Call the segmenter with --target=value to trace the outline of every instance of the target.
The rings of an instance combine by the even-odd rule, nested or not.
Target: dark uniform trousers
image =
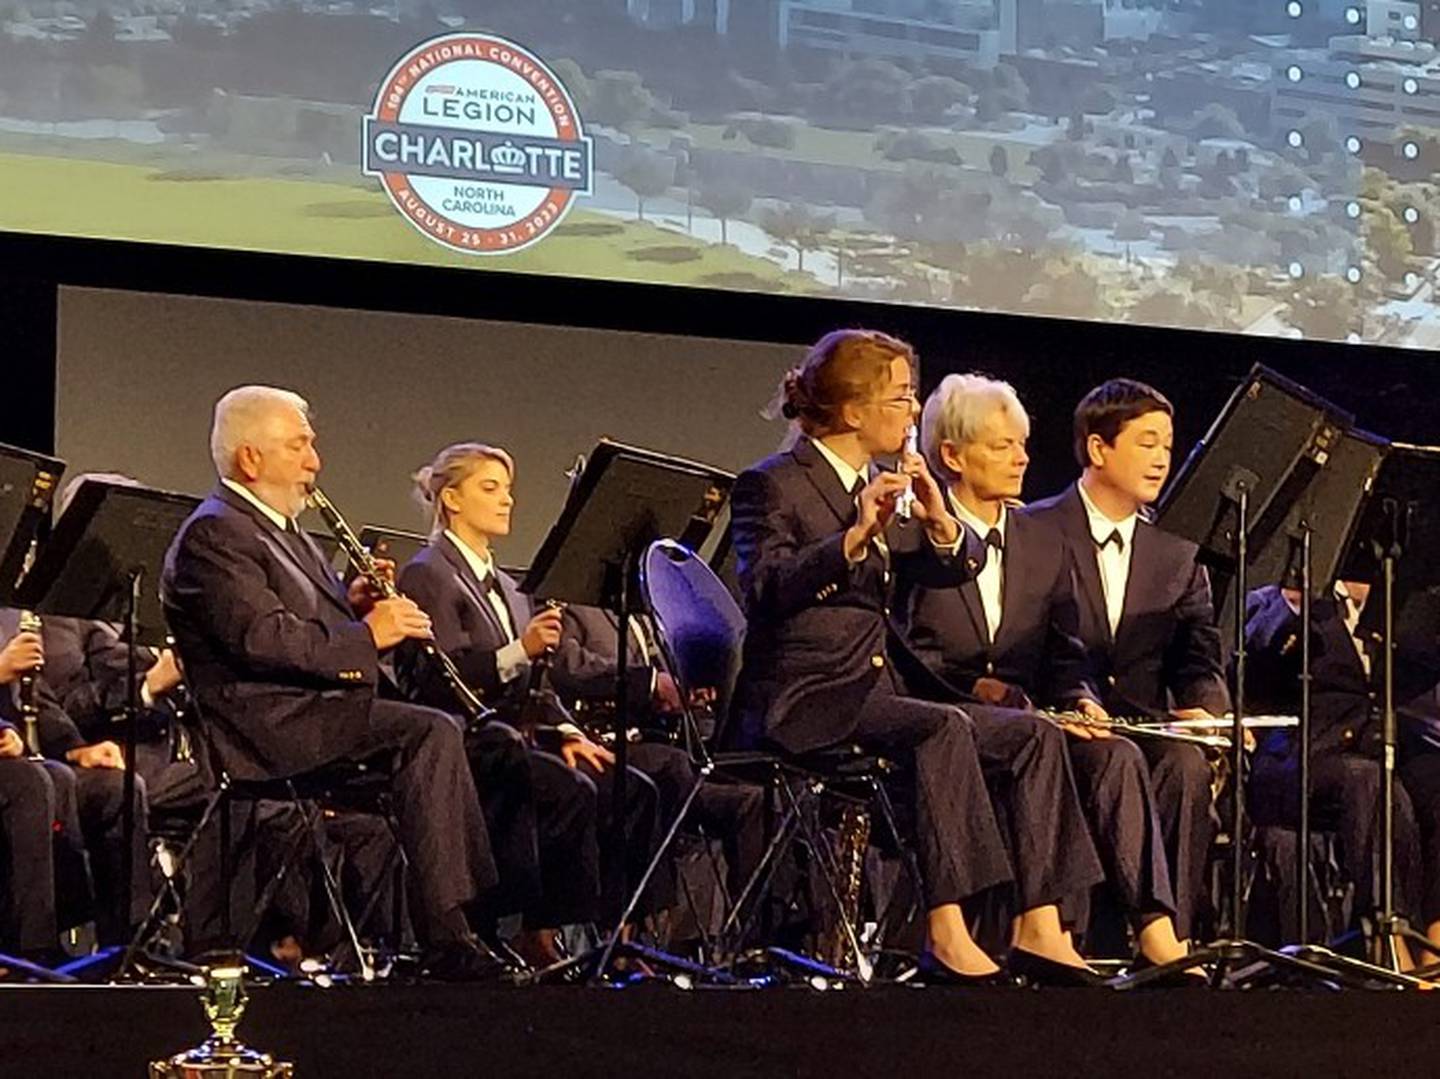
[[[859,709],[849,741],[896,760],[905,770],[907,807],[910,811],[927,909],[958,902],[1012,880],[1011,869],[977,755],[975,724],[969,715],[952,706],[907,697],[898,693],[891,677],[878,678]]]
[[[10,951],[37,955],[58,947],[53,828],[56,818],[55,790],[48,769],[25,758],[0,760],[0,945]]]
[[[142,776],[135,775],[134,812],[136,825],[128,847],[124,836],[124,772],[116,769],[75,768],[51,762],[46,766],[55,792],[59,873],[62,880],[73,881],[84,877],[83,865],[87,859],[96,899],[92,912],[100,945],[127,944],[135,926],[145,919],[151,900],[146,822],[146,787]],[[127,857],[130,863],[132,888],[128,901],[119,893]],[[73,921],[73,915],[61,919],[68,924]]]

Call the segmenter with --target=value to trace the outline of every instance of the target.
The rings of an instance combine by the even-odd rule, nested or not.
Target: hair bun
[[[424,504],[433,503],[435,495],[432,489],[433,467],[426,465],[417,470],[412,476],[416,497]]]

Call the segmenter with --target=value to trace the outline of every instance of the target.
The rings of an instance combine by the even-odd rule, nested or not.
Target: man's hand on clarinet
[[[0,684],[10,684],[25,674],[40,668],[44,662],[44,650],[42,636],[36,632],[25,631],[15,634],[0,650]]]
[[[379,651],[389,650],[405,639],[429,639],[434,635],[430,617],[410,599],[402,597],[377,601],[363,620],[369,629]]]
[[[364,575],[357,575],[347,586],[347,597],[353,609],[362,617],[369,613],[377,603],[384,599],[384,593]],[[384,558],[375,558],[374,563],[381,578],[393,586],[395,579],[395,564],[393,560]]]

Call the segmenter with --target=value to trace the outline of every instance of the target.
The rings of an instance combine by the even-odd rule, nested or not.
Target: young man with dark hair
[[[1074,416],[1075,452],[1083,474],[1069,489],[1022,512],[1063,544],[1069,564],[1079,636],[1085,647],[1089,681],[1103,697],[1099,703],[1109,715],[1175,715],[1185,717],[1222,714],[1230,706],[1208,580],[1193,543],[1154,528],[1145,511],[1158,497],[1171,468],[1174,407],[1157,389],[1133,380],[1115,378],[1093,389],[1078,405]],[[1202,900],[1208,848],[1213,837],[1211,770],[1200,749],[1191,745],[1148,739],[1142,747],[1148,762],[1175,895],[1177,932],[1182,939],[1192,935]]]

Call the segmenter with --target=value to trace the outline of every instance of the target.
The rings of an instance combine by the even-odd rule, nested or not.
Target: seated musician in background
[[[1314,827],[1336,831],[1342,864],[1355,890],[1355,914],[1366,918],[1379,909],[1375,889],[1381,855],[1378,807],[1381,796],[1381,731],[1370,654],[1357,629],[1362,611],[1371,594],[1369,583],[1338,580],[1329,596],[1312,601],[1310,783]],[[1417,737],[1419,722],[1402,712],[1403,739],[1394,800],[1396,911],[1416,920],[1416,928],[1440,948],[1440,754]],[[1257,710],[1291,714],[1299,713],[1301,660],[1299,591],[1268,586],[1250,592],[1246,606],[1247,698]],[[1266,732],[1253,756],[1249,794],[1250,813],[1257,824],[1295,828],[1299,811],[1297,740],[1292,730]],[[1433,699],[1438,659],[1432,634],[1419,655],[1403,645],[1397,652],[1397,699]],[[1410,949],[1396,942],[1404,962]]]
[[[48,768],[59,827],[56,837],[62,908],[70,898],[65,891],[85,887],[87,859],[95,893],[94,918],[98,943],[105,945],[127,944],[135,926],[145,917],[150,901],[146,815],[146,789],[143,777],[135,776],[135,828],[131,843],[127,848],[123,828],[125,763],[119,746],[113,740],[87,741],[59,704],[42,670],[46,659],[42,634],[20,628],[20,612],[9,608],[0,610],[0,718],[24,730],[20,688],[26,675],[31,676],[40,753],[55,766]],[[126,859],[130,860],[131,892],[128,897],[120,895]],[[75,919],[62,916],[61,922],[72,925]]]
[[[124,741],[119,723],[129,702],[129,657],[120,626],[112,623],[47,615],[41,620],[46,659],[45,679],[68,716],[87,739]],[[202,807],[209,784],[193,755],[177,751],[185,742],[176,717],[184,701],[183,677],[172,648],[156,650],[142,645],[136,648],[137,695],[142,711],[137,729],[136,772],[144,778],[151,812],[183,811]],[[138,485],[131,477],[110,473],[83,473],[70,478],[57,501],[57,513],[62,516],[80,485],[89,480]]]
[[[1106,720],[1099,693],[1088,684],[1085,648],[1080,641],[1068,560],[1057,536],[1039,527],[1017,506],[1028,464],[1029,417],[1010,384],[973,374],[947,376],[925,404],[920,442],[933,473],[944,480],[949,509],[986,549],[986,562],[974,578],[954,587],[916,587],[908,602],[909,644],[940,678],[982,700],[1018,708],[1044,707]],[[1135,927],[1140,954],[1157,965],[1186,954],[1175,933],[1173,896],[1148,768],[1138,745],[1099,726],[1061,722],[1070,733],[1069,751],[1082,806],[1106,873],[1106,890]]]
[[[630,712],[628,727],[638,739],[628,745],[629,762],[653,779],[659,791],[662,827],[669,827],[698,775],[689,754],[663,740],[678,724],[683,705],[677,683],[665,665],[651,620],[644,613],[632,617],[628,664]],[[554,659],[553,678],[557,693],[590,719],[589,728],[613,731],[619,634],[616,616],[596,607],[568,605],[563,614],[561,640]],[[725,849],[728,885],[732,896],[737,895],[764,854],[764,791],[757,786],[706,780],[691,807],[688,824],[721,841]],[[702,710],[705,706],[703,687],[689,705]]]
[[[1197,717],[1222,715],[1230,705],[1208,579],[1193,543],[1153,527],[1145,510],[1158,497],[1170,470],[1173,436],[1173,405],[1155,389],[1133,380],[1115,379],[1096,387],[1081,400],[1074,413],[1074,451],[1083,475],[1068,490],[1024,510],[1036,542],[1065,548],[1069,562],[1080,639],[1085,648],[1088,684],[1100,692],[1098,704],[1108,715]],[[1212,771],[1199,746],[1154,739],[1139,743],[1148,765],[1167,855],[1176,910],[1175,929],[1181,940],[1193,935],[1206,891],[1206,868],[1213,831]]]
[[[296,520],[321,469],[306,402],[293,392],[248,385],[229,392],[216,403],[210,448],[220,484],[180,528],[167,555],[161,590],[195,707],[223,768],[238,781],[299,777],[344,762],[379,761],[388,773],[401,842],[410,870],[412,921],[426,953],[421,970],[434,978],[472,980],[496,976],[501,967],[472,931],[463,908],[495,885],[496,875],[485,823],[466,761],[460,725],[444,712],[380,698],[379,656],[404,640],[429,636],[429,618],[409,599],[379,599],[363,579],[346,592]]]
[[[45,765],[29,759],[19,727],[0,719],[0,951],[43,965],[60,958],[57,913],[53,831],[57,821],[56,792]],[[0,681],[6,681],[6,654],[0,652]]]
[[[529,741],[540,841],[540,897],[525,910],[527,933],[515,945],[522,954],[537,960],[560,958],[553,929],[562,925],[619,917],[625,897],[603,887],[614,874],[601,872],[599,836],[607,834],[612,818],[613,755],[567,721],[550,696],[532,695],[540,664],[561,641],[561,611],[549,607],[537,613],[511,577],[496,566],[491,542],[510,533],[514,465],[506,451],[478,443],[460,443],[446,448],[416,476],[417,495],[432,516],[431,539],[400,572],[399,584],[432,618],[435,640],[504,722],[520,729]],[[627,777],[626,852],[628,880],[637,880],[658,844],[658,791],[650,779],[631,766]],[[396,669],[402,687],[412,700],[435,703],[444,690],[414,647],[397,652]]]
[[[942,587],[961,583],[977,559],[921,456],[905,451],[899,472],[871,472],[874,457],[901,453],[908,429],[918,418],[913,350],[905,343],[873,331],[841,330],[823,337],[783,382],[784,415],[799,423],[794,445],[742,473],[732,489],[732,528],[748,625],[737,701],[744,740],[800,754],[849,742],[897,758],[907,773],[930,938],[924,971],[932,980],[970,983],[993,976],[998,968],[970,936],[960,902],[1013,878],[981,765],[1005,772],[1018,902],[1010,968],[1045,981],[1084,983],[1094,979],[1062,929],[1058,901],[1097,884],[1104,876],[1076,803],[1061,731],[1037,717],[910,698],[894,664],[908,661],[915,674],[933,679],[905,646],[891,617],[892,576]],[[913,521],[896,520],[897,499],[913,485]]]

